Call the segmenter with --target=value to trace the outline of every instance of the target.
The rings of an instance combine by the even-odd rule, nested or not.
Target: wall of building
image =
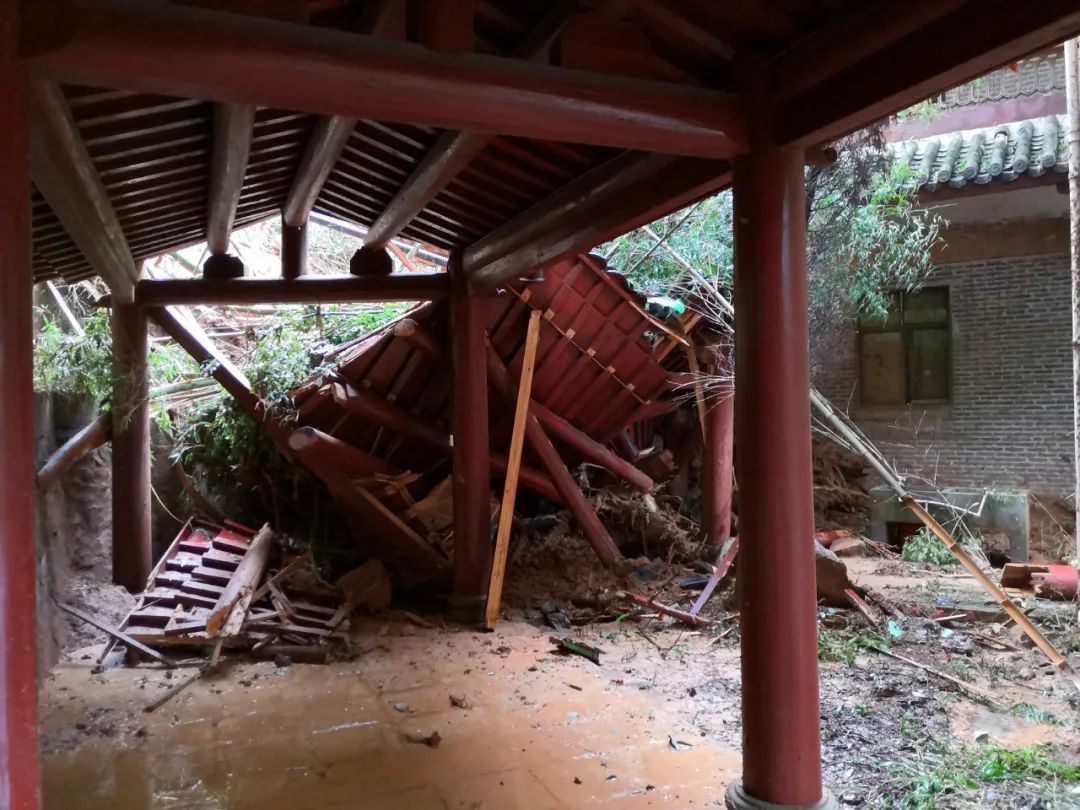
[[[948,404],[869,408],[860,406],[858,384],[858,338],[854,327],[830,350],[828,358],[817,357],[815,383],[838,407],[845,408],[901,471],[925,476],[939,486],[965,486],[1027,489],[1042,493],[1065,495],[1073,491],[1071,314],[1069,255],[1060,254],[988,259],[938,265],[926,283],[950,287],[952,347],[951,366],[951,400]]]

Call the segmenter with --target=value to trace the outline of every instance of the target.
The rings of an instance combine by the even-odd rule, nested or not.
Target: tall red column
[[[0,807],[16,810],[35,810],[39,802],[37,727],[35,564],[32,331],[32,296],[29,149],[25,78],[16,57],[19,0],[0,0],[0,96],[4,101],[4,136],[0,141],[0,299],[0,369],[6,390],[0,414],[0,632],[4,638],[0,647]]]
[[[734,399],[732,390],[719,395],[722,399],[714,400],[707,411],[704,425],[705,439],[702,460],[702,518],[707,539],[714,544],[722,544],[731,535],[731,514],[733,483],[733,453]],[[725,358],[717,362],[720,372],[731,370]]]
[[[150,481],[151,461],[147,354],[148,350],[146,309],[132,304],[114,304],[112,312],[114,367],[112,407],[113,427],[112,440],[113,582],[132,591],[143,590],[152,565]]]
[[[465,623],[483,622],[492,554],[492,543],[490,537],[490,503],[491,487],[485,330],[486,298],[468,293],[460,266],[460,254],[453,254],[448,265],[452,283],[451,306],[451,347],[453,378],[452,390],[454,555],[454,588],[450,607],[454,618]]]
[[[833,808],[836,801],[823,792],[821,781],[815,579],[811,458],[804,156],[799,150],[777,148],[762,114],[753,125],[750,153],[735,160],[734,172],[736,351],[735,436],[739,470],[740,508],[739,590],[742,644],[743,780],[728,789],[727,804],[733,810],[763,807]],[[754,587],[765,577],[769,587]]]

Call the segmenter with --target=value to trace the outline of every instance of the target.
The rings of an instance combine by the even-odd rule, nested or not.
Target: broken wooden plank
[[[37,473],[36,484],[39,492],[45,492],[58,481],[80,460],[91,452],[109,441],[112,431],[112,420],[111,413],[101,415],[73,436],[54,452]]]
[[[255,589],[265,570],[270,552],[277,542],[276,536],[267,523],[260,529],[243,559],[232,576],[206,622],[208,635],[220,635],[227,629],[233,631],[225,634],[231,635],[238,631],[243,619],[243,615],[237,621],[231,617],[235,610],[245,614]]]
[[[269,591],[271,583],[279,583],[287,578],[311,562],[314,556],[310,549],[304,552],[272,576],[256,590],[252,598],[252,603],[256,603],[266,596]]]
[[[129,647],[138,651],[162,663],[171,668],[176,666],[173,661],[159,652],[136,640],[127,634],[102,622],[95,618],[75,608],[60,602],[56,602],[57,606],[66,612],[108,634]]]

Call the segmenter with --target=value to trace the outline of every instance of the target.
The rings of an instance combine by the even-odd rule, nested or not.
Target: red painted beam
[[[243,305],[265,303],[325,303],[371,301],[381,302],[442,300],[449,296],[449,283],[447,273],[428,273],[402,274],[381,277],[326,276],[291,279],[190,279],[140,280],[136,286],[136,304],[155,307],[189,304],[225,305]]]
[[[667,83],[627,79],[475,54],[444,55],[413,44],[356,35],[340,31],[162,4],[117,6],[96,2],[46,9],[23,34],[22,51],[35,71],[60,81],[325,114],[551,140],[729,159],[746,148],[745,124],[741,101],[731,94]]]
[[[1056,44],[1080,33],[1080,8],[1074,0],[1048,0],[1033,5],[1019,16],[1009,0],[984,0],[977,2],[944,1],[914,5],[912,13],[923,23],[913,30],[906,31],[906,14],[897,14],[895,8],[883,6],[860,22],[855,42],[839,33],[810,48],[794,48],[795,56],[779,63],[776,91],[785,97],[774,118],[781,143],[808,146],[832,140],[1039,49]],[[785,92],[785,83],[801,89],[796,93]],[[1004,18],[1012,19],[1008,26],[999,25]]]
[[[590,462],[602,467],[641,491],[650,492],[654,486],[653,479],[580,430],[539,402],[530,401],[529,412],[537,418],[546,431]],[[487,372],[492,385],[509,403],[514,400],[516,388],[509,372],[498,357],[490,343],[487,347]]]
[[[452,254],[448,271],[455,286],[450,300],[452,389],[454,565],[453,613],[460,620],[468,623],[479,622],[484,614],[492,555],[490,532],[491,478],[487,380],[485,370],[485,325],[487,314],[487,299],[468,293],[460,269],[460,255]]]
[[[758,802],[816,808],[823,795],[821,782],[814,551],[805,539],[814,533],[811,467],[804,166],[803,150],[777,148],[766,125],[756,129],[752,151],[736,162],[734,180],[736,346],[735,445],[738,453],[740,505],[740,571],[769,573],[769,588],[753,587],[753,577],[741,577],[739,591],[742,645],[743,781],[729,788],[729,807],[751,807],[740,791]]]
[[[0,96],[5,100],[4,137],[0,143],[0,263],[0,298],[5,312],[0,320],[0,361],[6,393],[4,407],[0,409],[0,632],[4,636],[0,650],[0,806],[14,810],[36,810],[39,804],[37,701],[36,570],[34,498],[33,364],[30,143],[25,73],[15,56],[19,0],[0,0]]]
[[[111,311],[114,364],[112,392],[112,513],[119,518],[112,521],[112,581],[134,593],[144,590],[153,563],[151,543],[151,467],[147,316],[145,310],[132,304],[115,304]]]

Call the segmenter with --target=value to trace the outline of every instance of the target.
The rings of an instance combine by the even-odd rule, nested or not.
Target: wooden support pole
[[[300,460],[314,469],[323,467],[336,470],[346,476],[357,476],[396,475],[401,472],[387,462],[335,437],[311,427],[301,427],[292,432],[288,439],[288,446]]]
[[[208,248],[212,256],[204,266],[204,274],[216,277],[232,277],[243,274],[243,266],[235,256],[228,264],[215,259],[228,253],[230,238],[245,178],[250,151],[255,113],[255,106],[248,104],[221,103],[214,106],[213,147],[210,174],[206,229]]]
[[[550,476],[564,503],[571,511],[579,527],[594,549],[605,567],[612,569],[623,556],[596,514],[595,510],[583,494],[535,415],[530,412],[526,422],[526,436],[533,450]],[[501,376],[496,369],[501,366],[503,373],[508,373],[489,342],[486,354],[489,371],[495,371],[490,377]]]
[[[577,452],[588,461],[607,470],[643,492],[650,492],[654,486],[653,479],[605,446],[601,444],[540,403],[532,401],[528,411],[535,416],[548,433]],[[513,392],[513,383],[509,372],[489,343],[487,350],[487,369],[490,382],[508,401]]]
[[[38,472],[36,476],[36,484],[39,492],[45,492],[58,481],[80,460],[91,452],[109,441],[112,431],[112,414],[102,414],[73,436],[54,452]]]
[[[282,278],[286,280],[295,280],[307,274],[307,221],[297,227],[290,226],[283,221],[282,226],[281,258],[282,266]]]
[[[131,304],[114,304],[112,311],[113,354],[112,436],[113,582],[133,592],[143,589],[152,566],[150,468],[151,461],[147,326],[146,310]]]
[[[35,607],[36,571],[34,501],[33,390],[33,362],[30,145],[26,75],[17,57],[20,3],[16,0],[0,0],[0,95],[4,100],[4,136],[0,141],[0,297],[4,313],[0,321],[0,362],[6,394],[0,413],[0,633],[4,637],[0,649],[0,806],[17,810],[36,810],[39,805],[38,727],[37,720],[37,628]]]
[[[485,616],[485,627],[493,629],[497,621],[500,607],[517,491],[518,476],[524,444],[526,421],[530,409],[532,381],[535,367],[541,312],[534,309],[530,315],[522,361],[522,370],[517,391],[514,420],[499,518],[497,535]]]
[[[733,462],[734,394],[730,391],[725,393],[708,408],[705,418],[705,436],[702,461],[702,516],[703,528],[709,542],[719,547],[731,534],[731,513],[734,469]]]
[[[442,300],[449,295],[449,283],[446,273],[432,273],[402,274],[379,277],[326,276],[291,279],[181,279],[141,280],[136,286],[136,301],[139,305],[157,307],[182,304],[229,305],[304,303],[346,303],[368,301],[381,302]]]
[[[485,371],[485,331],[487,299],[468,293],[460,264],[460,254],[451,254],[449,270],[453,288],[450,305],[451,328],[452,390],[454,557],[454,590],[451,609],[456,618],[464,623],[478,623],[483,620],[492,550],[489,536],[491,483],[487,377]]]
[[[740,568],[747,571],[769,571],[770,588],[754,588],[751,578],[741,577],[739,591],[742,656],[743,780],[728,787],[727,806],[737,810],[772,805],[813,808],[837,807],[821,786],[816,595],[813,543],[806,542],[814,533],[810,436],[808,321],[806,262],[804,155],[801,150],[778,148],[770,128],[771,110],[755,109],[752,150],[736,162],[734,179],[736,351],[735,431],[740,473]]]

